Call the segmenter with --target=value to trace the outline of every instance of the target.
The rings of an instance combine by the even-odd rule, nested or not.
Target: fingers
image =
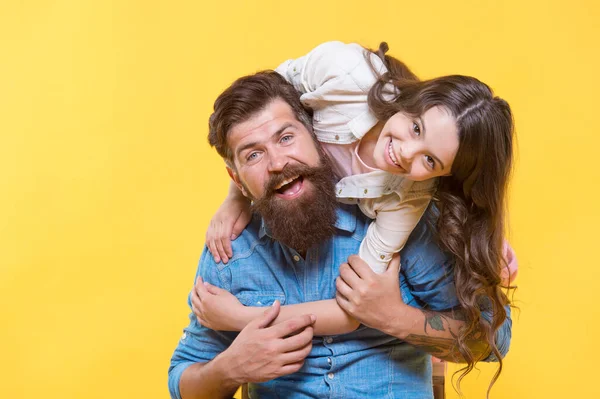
[[[217,249],[215,240],[211,238],[209,238],[206,242],[207,247],[213,257],[215,262],[218,263],[221,261],[218,250]]]
[[[210,244],[212,240],[213,224],[213,222],[211,221],[205,235],[205,242],[208,249],[211,254],[213,253],[211,248]]]
[[[357,255],[351,255],[348,259],[348,263],[350,266],[361,279],[367,278],[374,273],[367,263],[361,258]]]
[[[294,347],[294,349],[286,351],[281,357],[281,361],[284,365],[300,363],[303,362],[306,357],[311,352],[312,346],[313,331],[312,327],[308,327],[300,334],[307,334],[301,338],[303,338],[303,342]],[[299,337],[299,334],[284,341],[287,341],[293,338]]]
[[[225,264],[231,258],[233,254],[231,243],[232,230],[234,226],[234,220],[226,220],[221,223],[221,227],[219,235],[219,239],[220,243],[224,256],[227,260],[224,261]]]
[[[355,287],[359,285],[361,280],[354,270],[348,263],[345,263],[340,266],[339,272],[340,270],[340,276],[349,287],[351,288]]]
[[[234,224],[232,229],[230,238],[233,240],[239,236],[246,226],[250,223],[252,216],[251,212],[247,211],[243,211],[238,218]]]
[[[226,261],[223,262],[226,263],[232,258],[233,252],[231,244],[231,236],[232,234],[230,232],[225,234],[228,234],[221,237],[221,244],[223,251],[226,256]]]
[[[280,376],[287,375],[294,373],[295,373],[301,369],[301,368],[304,364],[304,359],[300,362],[289,364],[287,364],[281,368]]]
[[[198,294],[196,289],[195,286],[192,290],[191,295],[191,302],[192,310],[199,322],[202,317],[201,306],[202,308],[201,300]]]
[[[222,291],[224,291],[229,292],[211,284],[207,282],[204,282],[203,285],[206,291],[211,294],[216,295],[218,295],[222,293]]]
[[[226,245],[224,244],[229,242],[231,226],[233,225],[233,220],[227,219],[228,218],[217,221],[215,224],[215,238],[214,236],[215,247],[217,248],[220,258],[223,263],[227,263],[231,256],[231,252],[226,250]]]
[[[392,260],[390,262],[386,271],[384,272],[387,274],[396,275],[399,273],[400,269],[400,255],[397,253],[392,256]]]
[[[228,219],[222,220],[212,220],[206,234],[206,244],[216,263],[222,262],[227,264],[232,255],[232,250],[230,242],[231,234],[231,227],[234,222]]]
[[[352,306],[350,302],[347,297],[342,294],[338,291],[336,294],[336,300],[339,306],[345,311],[349,313],[352,313]]]
[[[340,276],[336,280],[336,300],[339,306],[346,312],[351,313],[354,309],[352,304],[350,300],[353,291]]]
[[[211,325],[201,316],[203,315],[196,315],[196,318],[199,324],[205,327],[210,328],[212,329]]]
[[[196,292],[200,300],[210,294],[201,277],[198,277],[196,282],[195,289]]]
[[[229,260],[229,257],[225,248],[223,244],[223,238],[217,238],[215,241],[215,246],[219,254],[219,256],[222,262],[226,264]]]
[[[344,296],[345,298],[349,298],[352,292],[352,290],[340,276],[336,280],[336,288],[337,292]]]
[[[192,309],[195,315],[201,315],[201,308],[202,304],[200,299],[195,291],[193,291],[191,297],[191,299]]]
[[[302,330],[307,327],[313,325],[316,319],[316,315],[309,315],[304,315],[292,318],[279,323],[271,327],[271,331],[275,337],[279,337],[283,338]]]
[[[280,303],[277,299],[273,304],[273,305],[269,307],[259,319],[257,319],[257,328],[265,328],[275,320],[279,314],[280,308]],[[248,324],[254,324],[252,322]]]
[[[285,353],[290,352],[296,351],[306,347],[307,345],[312,343],[314,332],[312,325],[309,325],[296,334],[287,337],[282,340],[280,344],[280,351]]]
[[[214,259],[216,263],[219,263],[221,260],[220,254],[216,245],[217,240],[218,226],[216,221],[212,219],[206,234],[206,245]]]
[[[222,252],[221,256],[224,263],[227,263],[229,259],[233,256],[233,251],[231,241],[236,239],[241,233],[244,229],[249,223],[251,219],[251,213],[242,211],[239,216],[233,224],[228,221],[222,222],[222,229],[219,235],[220,237],[220,244],[222,248]],[[219,246],[218,242],[216,246]],[[224,252],[225,256],[222,256]]]

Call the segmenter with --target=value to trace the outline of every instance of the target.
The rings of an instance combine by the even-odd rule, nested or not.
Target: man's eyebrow
[[[425,120],[421,117],[419,117],[419,119],[421,123],[423,129],[422,134],[422,139],[425,139],[426,133],[426,127],[424,121]],[[435,161],[441,165],[443,171],[445,168],[445,166],[438,157],[433,154],[430,154],[431,157],[434,158]]]
[[[261,142],[255,141],[244,144],[236,150],[236,157],[237,157],[244,151],[250,148],[257,146]],[[278,136],[287,129],[291,127],[293,127],[293,123],[287,122],[271,135],[271,140],[276,137]]]

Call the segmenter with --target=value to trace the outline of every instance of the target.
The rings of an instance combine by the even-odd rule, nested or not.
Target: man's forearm
[[[465,325],[464,316],[460,311],[442,312],[437,312],[420,309],[406,305],[405,312],[390,323],[388,334],[395,336],[410,344],[415,346],[438,358],[453,362],[466,362],[465,357],[459,352],[458,337],[458,332]],[[466,344],[475,359],[483,359],[489,355],[490,349],[481,332],[477,331],[466,339]]]
[[[231,399],[240,385],[240,383],[227,374],[227,365],[225,364],[221,355],[207,363],[197,363],[189,367],[183,372],[179,385],[180,392],[182,399],[204,399],[214,398],[221,399]]]

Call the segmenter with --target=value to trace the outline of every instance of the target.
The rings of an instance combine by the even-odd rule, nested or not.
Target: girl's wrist
[[[265,308],[246,306],[242,305],[239,311],[240,317],[236,319],[238,323],[237,326],[237,331],[240,331],[247,326],[250,322],[256,318],[261,316]]]

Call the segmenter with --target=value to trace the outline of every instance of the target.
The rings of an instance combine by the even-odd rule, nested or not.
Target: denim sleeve
[[[401,253],[401,291],[406,304],[421,308],[426,308],[436,311],[448,310],[459,306],[454,280],[453,270],[454,264],[451,257],[440,249],[433,237],[431,230],[427,225],[425,216],[414,229]]]
[[[189,316],[189,325],[186,327],[172,356],[168,373],[168,388],[172,399],[181,399],[179,388],[179,384],[181,376],[186,368],[198,362],[205,363],[211,360],[217,355],[226,349],[233,340],[236,334],[234,333],[214,331],[204,327],[198,323],[192,311]],[[202,276],[204,280],[216,286],[223,287],[222,281],[219,277],[218,269],[212,257],[205,248],[204,252],[201,258],[196,276]],[[188,305],[191,310],[191,296],[188,294]]]
[[[436,311],[446,311],[460,306],[457,296],[454,282],[453,263],[452,257],[440,249],[433,237],[431,229],[427,224],[427,218],[423,218],[411,235],[401,254],[401,290],[403,299],[407,304],[419,308],[425,308]],[[510,346],[512,330],[512,323],[510,307],[506,305],[507,318],[497,332],[495,338],[497,347],[502,357],[506,355]],[[492,316],[492,311],[487,307],[482,307],[482,317],[490,323]],[[499,360],[492,354],[482,361],[490,362]]]

